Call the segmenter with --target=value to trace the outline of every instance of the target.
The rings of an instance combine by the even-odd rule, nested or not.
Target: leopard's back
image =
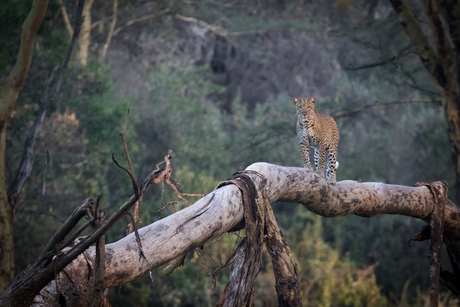
[[[317,117],[316,120],[318,124],[318,129],[314,130],[315,135],[319,138],[319,142],[320,142],[319,146],[324,146],[326,150],[332,148],[336,149],[338,145],[339,137],[339,130],[335,121],[332,117],[324,114],[317,113]]]

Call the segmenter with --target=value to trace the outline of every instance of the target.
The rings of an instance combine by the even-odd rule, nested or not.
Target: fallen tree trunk
[[[114,243],[106,245],[106,253],[105,274],[102,278],[103,287],[108,288],[123,284],[180,256],[192,249],[220,236],[243,221],[243,209],[241,193],[236,185],[226,185],[208,194],[191,206],[141,229],[138,231],[142,242],[144,258],[139,258],[139,252],[134,233]],[[276,201],[299,203],[314,213],[327,217],[334,217],[353,214],[365,217],[370,217],[380,214],[396,214],[409,216],[429,221],[435,201],[429,189],[425,186],[413,187],[375,183],[361,183],[354,181],[341,181],[334,185],[329,184],[317,174],[302,168],[278,166],[266,163],[254,163],[246,169],[257,172],[262,176],[248,173],[258,190],[265,187],[265,197],[271,203]],[[51,300],[62,295],[63,289],[72,289],[74,305],[79,307],[79,293],[83,296],[84,290],[76,289],[77,285],[91,288],[94,283],[90,280],[91,272],[95,257],[95,248],[91,247],[65,268],[64,273],[58,274],[57,279],[49,284],[36,299],[37,306],[52,306]],[[444,242],[458,265],[460,258],[460,209],[449,200],[445,207],[444,229]],[[60,290],[55,289],[57,284]]]

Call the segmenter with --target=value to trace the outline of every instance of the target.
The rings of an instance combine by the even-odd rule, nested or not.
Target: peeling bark
[[[265,204],[265,217],[266,237],[265,242],[268,252],[271,256],[276,282],[276,288],[278,299],[278,306],[282,307],[287,306],[302,306],[302,301],[300,291],[300,285],[298,275],[297,266],[292,255],[291,250],[287,243],[285,238],[278,226],[272,209],[268,201]]]
[[[127,282],[174,259],[235,227],[243,220],[243,208],[240,189],[233,185],[229,185],[220,188],[207,195],[191,206],[138,230],[144,249],[145,259],[139,259],[138,247],[133,233],[114,243],[106,245],[106,268],[103,284],[104,288],[113,287]],[[309,210],[319,215],[331,217],[353,214],[365,217],[370,217],[380,214],[399,214],[429,221],[434,208],[435,200],[427,187],[412,187],[379,183],[361,183],[354,181],[342,181],[330,186],[320,175],[301,168],[286,167],[265,163],[255,163],[246,169],[258,172],[264,179],[256,175],[250,175],[258,191],[265,187],[267,201],[271,203],[277,201],[300,203]],[[458,265],[460,258],[460,209],[451,202],[447,200],[444,211],[444,242],[451,252],[454,260]],[[91,247],[65,268],[66,274],[60,273],[57,278],[60,285],[67,284],[81,280],[87,280],[90,275],[86,259],[95,259],[95,247]],[[36,300],[42,300],[47,293],[53,293],[54,281],[41,291]]]
[[[228,180],[220,184],[217,188],[229,184],[237,186],[242,194],[242,203],[244,211],[244,219],[246,236],[240,244],[231,258],[225,266],[233,263],[231,272],[228,283],[224,290],[221,294],[219,303],[215,306],[232,307],[254,306],[254,283],[257,276],[262,268],[262,260],[261,256],[265,221],[264,217],[265,205],[265,200],[263,196],[264,187],[256,188],[249,174],[258,174],[251,172],[241,172],[235,174]]]

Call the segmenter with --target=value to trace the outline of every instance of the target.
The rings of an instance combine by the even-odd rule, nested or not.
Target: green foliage
[[[262,161],[289,166],[302,166],[295,133],[295,117],[291,91],[285,88],[258,104],[246,101],[240,88],[227,114],[217,99],[230,89],[214,84],[210,67],[177,64],[183,62],[175,51],[162,58],[153,56],[153,63],[137,67],[144,87],[120,94],[108,67],[92,59],[84,69],[71,67],[37,141],[35,162],[32,174],[19,198],[15,218],[16,262],[18,271],[33,261],[58,225],[83,199],[104,192],[103,205],[110,215],[132,192],[129,178],[111,162],[112,152],[119,162],[126,165],[118,134],[122,131],[127,109],[131,109],[127,135],[128,146],[138,179],[144,178],[164,157],[169,149],[173,150],[173,175],[180,190],[189,193],[209,193],[221,181],[254,162]],[[314,306],[421,306],[425,303],[428,274],[425,243],[407,246],[408,239],[419,230],[422,223],[406,217],[382,216],[366,219],[354,216],[330,219],[321,218],[294,204],[273,204],[277,219],[288,239],[298,265],[304,303]],[[411,185],[418,181],[454,180],[445,121],[440,107],[427,103],[414,102],[364,110],[358,114],[338,120],[340,131],[338,180],[378,181],[387,183]],[[404,51],[406,40],[388,14],[371,24],[366,3],[348,2],[350,14],[362,8],[354,22],[331,22],[338,14],[329,1],[308,7],[301,3],[285,3],[275,7],[245,9],[235,4],[204,1],[193,4],[170,2],[171,11],[178,12],[189,9],[205,20],[217,20],[230,31],[251,31],[269,34],[273,31],[327,33],[330,46],[345,40],[355,48],[335,46],[341,68],[383,61]],[[238,242],[238,235],[228,235],[206,245],[204,250],[190,252],[183,267],[167,277],[163,277],[160,269],[110,292],[112,306],[213,306],[227,281],[229,268],[217,275],[216,288],[212,289],[211,273],[228,259]],[[419,60],[405,53],[403,58],[390,62],[391,70],[386,66],[352,72],[338,69],[322,81],[328,85],[316,95],[320,112],[337,115],[376,101],[394,101],[410,98],[435,98],[424,71],[414,63]],[[7,176],[11,182],[15,174],[26,134],[57,70],[65,55],[69,42],[63,30],[55,30],[48,20],[41,29],[38,46],[27,82],[23,89],[8,131]],[[5,43],[0,50],[0,69],[8,71],[19,43],[19,28],[29,9],[25,2],[8,0],[0,6],[0,37]],[[139,227],[152,223],[159,218],[158,209],[178,198],[169,186],[154,186],[145,195]],[[239,51],[257,64],[269,66],[271,47],[262,43],[262,34],[229,38],[230,47],[237,48],[240,41],[246,40]],[[263,252],[264,269],[258,278],[255,296],[257,306],[277,306],[270,256]],[[124,236],[127,222],[122,220],[106,237],[108,243]],[[167,40],[177,32],[176,25],[168,24]],[[408,91],[407,82],[423,89]],[[173,213],[170,205],[161,216]],[[449,294],[445,292],[441,297],[448,302]],[[186,204],[179,202],[176,208],[181,209]],[[57,7],[53,6],[50,12],[56,14]],[[45,184],[46,196],[40,195]],[[379,1],[377,9],[385,9]],[[367,31],[371,25],[376,31]]]
[[[19,46],[21,26],[27,16],[31,5],[24,1],[4,0],[0,6],[0,36],[2,40],[0,51],[0,71],[2,71],[0,78],[3,77],[3,73],[9,64],[11,68],[14,64]]]
[[[342,255],[340,248],[335,248],[323,241],[323,219],[298,206],[292,222],[293,226],[290,230],[288,235],[291,246],[295,246],[293,251],[297,261],[301,283],[301,291],[306,303],[316,306],[387,306],[387,301],[376,282],[373,265],[360,270],[350,258],[348,254]]]

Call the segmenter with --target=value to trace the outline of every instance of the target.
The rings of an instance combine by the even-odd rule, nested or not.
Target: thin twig
[[[375,67],[385,65],[401,57],[411,53],[411,51],[408,52],[406,51],[414,45],[410,44],[404,48],[395,55],[389,58],[379,62],[353,67],[351,66],[345,67],[345,70],[353,71]]]
[[[140,237],[138,232],[137,227],[133,226],[134,230],[135,236],[139,251],[139,261],[142,257],[143,258],[148,262],[143,251],[143,249]],[[126,214],[131,218],[131,225],[135,225],[134,217],[129,213]]]
[[[174,17],[181,20],[188,22],[196,23],[202,26],[217,35],[226,38],[230,36],[235,36],[248,35],[252,34],[261,33],[261,31],[252,31],[236,32],[232,32],[218,26],[214,26],[209,24],[202,20],[192,17],[187,17],[179,14],[175,14]]]
[[[338,119],[354,115],[359,112],[365,109],[370,108],[381,106],[385,106],[399,104],[405,104],[415,102],[428,102],[437,104],[441,104],[438,101],[430,99],[410,99],[408,100],[389,101],[381,102],[376,102],[369,104],[364,105],[359,107],[354,110],[341,114],[333,116],[331,116],[335,119]]]
[[[136,180],[133,173],[129,170],[120,165],[116,159],[115,160],[114,155],[112,152],[112,159],[115,164],[120,168],[125,171],[129,175],[131,179],[134,192],[139,199],[140,194],[139,193],[139,189],[138,191]]]
[[[129,26],[130,26],[135,23],[147,20],[156,18],[166,14],[170,12],[169,8],[168,8],[158,12],[160,13],[151,14],[134,19],[129,21],[123,26],[118,27],[115,31],[114,30],[113,36],[117,35],[120,31]]]
[[[133,188],[135,191],[135,193],[138,193],[139,189],[136,182],[137,182],[132,162],[130,158],[129,153],[127,146],[126,139],[126,133],[129,120],[130,109],[128,109],[125,121],[124,129],[122,133],[120,133],[120,135],[122,143],[124,150],[125,156],[129,166],[129,173],[132,180]],[[128,233],[134,232],[135,228],[135,224],[137,221],[139,217],[140,209],[141,204],[142,206],[142,194],[139,194],[139,199],[136,204],[135,206],[134,213],[134,222],[129,225]]]
[[[128,109],[125,121],[124,129],[122,133],[120,133],[121,140],[123,145],[125,156],[129,166],[132,176],[134,179],[134,181],[137,181],[135,175],[134,169],[130,158],[129,153],[126,142],[126,135],[127,127],[129,120],[130,109]]]

